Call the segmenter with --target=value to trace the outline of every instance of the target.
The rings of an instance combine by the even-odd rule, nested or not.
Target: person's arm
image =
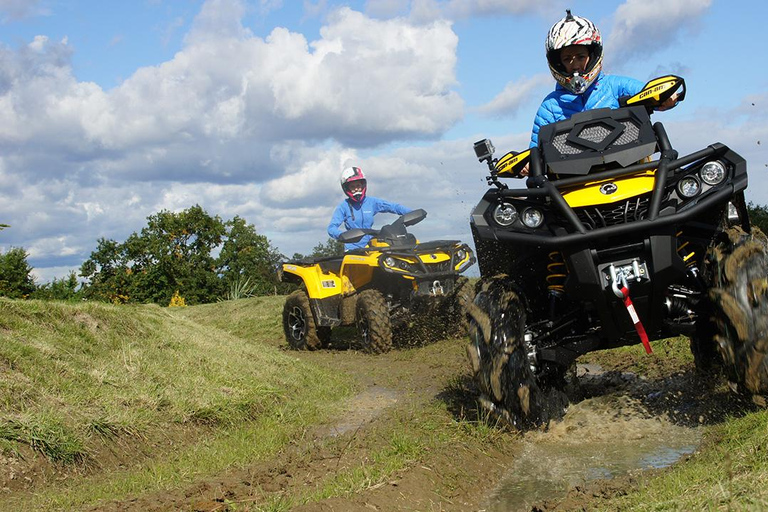
[[[344,231],[339,227],[343,224],[345,219],[343,207],[346,205],[346,201],[345,201],[335,209],[330,222],[327,229],[328,235],[337,240]]]
[[[529,148],[536,147],[538,144],[538,137],[541,127],[556,121],[556,116],[549,106],[550,97],[548,96],[541,104],[535,116],[531,134],[531,138]]]
[[[617,98],[621,98],[623,96],[633,96],[639,93],[643,88],[645,84],[639,80],[629,77],[617,77]]]
[[[375,212],[380,212],[391,213],[399,215],[403,215],[413,210],[397,203],[392,202],[381,199],[377,199]]]

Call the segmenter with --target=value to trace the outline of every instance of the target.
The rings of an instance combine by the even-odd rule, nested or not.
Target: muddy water
[[[534,503],[547,499],[564,496],[569,488],[591,480],[611,478],[639,469],[658,468],[670,465],[684,455],[693,452],[700,442],[700,430],[673,425],[665,419],[649,415],[640,404],[627,397],[605,396],[586,400],[571,406],[563,421],[550,427],[548,432],[527,433],[518,447],[514,465],[488,500],[485,510],[492,512],[529,510]]]

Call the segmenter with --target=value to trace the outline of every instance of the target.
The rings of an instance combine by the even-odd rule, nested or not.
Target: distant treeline
[[[153,303],[168,305],[173,297],[191,305],[255,295],[283,294],[292,291],[293,285],[278,282],[277,272],[280,262],[286,259],[265,236],[258,234],[254,226],[238,216],[226,221],[217,216],[210,216],[199,204],[180,212],[162,211],[147,218],[148,224],[138,233],[134,233],[123,242],[102,238],[97,241],[97,248],[81,266],[79,275],[74,271],[64,278],[40,285],[35,284],[25,249],[15,247],[0,255],[0,296],[23,299],[28,298],[66,300],[101,300],[116,303]],[[295,253],[290,259],[343,255],[343,244],[329,238],[325,243],[318,243],[309,255]],[[768,207],[749,203],[748,208],[752,224],[768,234]],[[0,224],[0,230],[9,226]]]
[[[97,241],[97,248],[81,266],[79,274],[73,271],[67,277],[40,285],[35,284],[25,249],[15,247],[0,256],[0,296],[23,299],[27,298],[69,300],[101,300],[116,303],[153,303],[168,305],[173,297],[191,305],[232,298],[290,292],[293,286],[277,281],[277,267],[285,258],[266,237],[257,233],[255,227],[238,216],[226,221],[210,215],[198,205],[178,213],[162,211],[147,218],[148,223],[140,232],[132,234],[123,242],[102,238]],[[309,256],[324,256],[343,253],[343,246],[330,238],[326,244],[319,243]],[[300,259],[307,256],[295,253],[292,259]]]

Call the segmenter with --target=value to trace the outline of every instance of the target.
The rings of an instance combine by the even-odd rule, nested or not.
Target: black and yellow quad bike
[[[440,329],[435,335],[466,334],[467,325],[465,307],[474,297],[473,288],[466,277],[459,275],[476,262],[474,253],[464,242],[443,240],[420,243],[406,228],[423,220],[427,214],[422,208],[401,216],[392,223],[377,230],[352,229],[342,234],[340,241],[353,244],[366,235],[373,235],[367,247],[347,252],[342,256],[284,262],[280,270],[280,280],[299,284],[300,288],[287,297],[283,312],[283,326],[288,346],[300,350],[316,350],[330,343],[332,327],[356,325],[363,350],[372,353],[382,353],[390,350],[393,343],[393,331],[426,322]]]
[[[567,405],[566,378],[577,357],[588,352],[641,343],[650,354],[652,341],[684,334],[688,336],[697,367],[723,371],[733,386],[755,396],[768,393],[768,265],[765,234],[750,225],[744,194],[747,184],[747,161],[721,142],[682,156],[674,149],[661,122],[651,123],[650,113],[676,92],[682,101],[686,89],[682,77],[667,76],[650,81],[638,95],[621,99],[622,108],[591,110],[541,128],[538,146],[495,159],[493,145],[487,138],[474,144],[477,158],[489,166],[488,189],[471,214],[470,225],[481,275],[470,316],[469,356],[483,405],[518,428],[537,426],[562,416]]]

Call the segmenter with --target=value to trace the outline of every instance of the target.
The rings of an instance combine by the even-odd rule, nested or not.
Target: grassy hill
[[[97,500],[162,489],[271,454],[299,435],[306,426],[321,421],[351,389],[343,376],[309,365],[276,348],[275,339],[281,339],[279,312],[284,297],[267,297],[189,308],[162,308],[155,306],[114,306],[106,304],[0,300],[0,448],[9,462],[2,480],[9,490],[35,489],[35,496],[26,495],[12,506],[33,510],[68,508]],[[0,504],[0,509],[9,510],[11,503]]]
[[[336,349],[301,354],[284,350],[280,313],[285,297],[262,297],[183,308],[77,303],[0,300],[0,510],[126,510],[145,510],[144,503],[154,503],[154,510],[266,510],[282,512],[302,503],[304,511],[326,510],[323,500],[330,500],[335,510],[360,510],[372,503],[384,510],[396,500],[406,509],[476,510],[527,438],[496,428],[474,410],[464,351],[465,340],[451,340],[377,356]],[[725,408],[738,414],[721,413],[704,425],[704,442],[696,453],[667,470],[615,479],[603,488],[582,487],[564,504],[555,500],[541,510],[695,510],[706,509],[765,510],[768,505],[768,411],[757,407]],[[636,346],[589,355],[607,371],[643,375],[631,392],[664,397],[663,414],[684,414],[677,405],[715,411],[733,400],[726,392],[713,394],[694,376],[686,339],[655,342],[653,358]],[[378,422],[344,437],[312,438],[312,429],[340,416],[345,401],[359,391],[374,388],[398,392]],[[254,486],[243,487],[239,477],[224,485],[218,474],[249,474],[262,463],[259,502],[254,501]],[[191,505],[184,492],[193,487],[210,500],[203,508]],[[226,504],[227,491],[242,500]],[[290,476],[277,482],[275,468]],[[602,392],[613,393],[610,378]],[[182,502],[168,501],[172,492]],[[674,391],[682,381],[691,384]],[[357,412],[368,412],[364,403]]]

